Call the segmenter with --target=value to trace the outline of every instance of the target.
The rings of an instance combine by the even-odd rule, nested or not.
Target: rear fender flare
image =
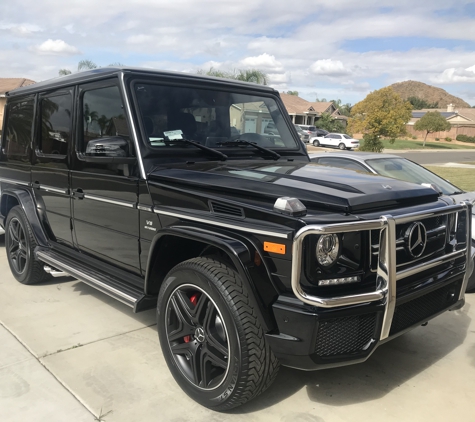
[[[49,247],[49,241],[44,231],[37,211],[37,207],[35,199],[29,191],[25,189],[14,189],[8,188],[2,190],[2,194],[0,200],[0,212],[4,219],[3,224],[5,225],[7,215],[12,207],[7,207],[7,197],[14,197],[18,203],[22,208],[30,224],[34,236],[38,246]]]

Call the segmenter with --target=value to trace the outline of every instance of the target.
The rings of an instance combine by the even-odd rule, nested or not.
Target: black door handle
[[[84,199],[85,195],[82,190],[82,189],[78,188],[80,189],[74,189],[73,192],[73,196],[78,199]]]

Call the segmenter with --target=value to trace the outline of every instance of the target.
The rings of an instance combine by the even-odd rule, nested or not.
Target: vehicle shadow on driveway
[[[420,327],[380,346],[365,363],[318,371],[306,372],[283,367],[273,385],[258,399],[230,412],[237,414],[252,413],[274,405],[293,395],[298,391],[305,387],[309,399],[313,402],[333,406],[343,406],[371,401],[384,396],[416,376],[446,356],[461,345],[465,339],[472,319],[467,315],[471,305],[467,304],[462,310],[446,313],[429,322],[428,327]],[[475,345],[470,348],[470,352],[475,356]],[[475,366],[475,358],[470,363]]]

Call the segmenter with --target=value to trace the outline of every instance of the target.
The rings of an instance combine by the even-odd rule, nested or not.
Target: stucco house
[[[428,112],[439,111],[446,120],[451,123],[452,127],[450,131],[429,133],[428,138],[438,138],[442,139],[448,137],[455,139],[457,135],[462,134],[470,136],[475,136],[475,108],[456,108],[453,104],[449,104],[445,109],[428,109],[414,110],[412,113],[412,118],[406,125],[408,133],[411,135],[422,136],[420,132],[415,131],[413,125]]]
[[[323,113],[328,113],[334,118],[340,121],[346,127],[347,117],[342,115],[332,102],[310,102],[295,95],[281,93],[280,95],[289,114],[294,124],[313,125],[316,123]]]
[[[0,134],[2,129],[3,123],[4,111],[6,100],[6,95],[5,97],[6,92],[10,91],[17,88],[29,85],[35,83],[35,81],[29,79],[23,78],[0,78]]]

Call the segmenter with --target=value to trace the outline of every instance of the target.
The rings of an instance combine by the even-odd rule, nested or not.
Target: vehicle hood
[[[475,206],[475,192],[463,192],[465,193],[450,195],[454,200],[457,203],[464,202],[468,202]],[[472,207],[472,211],[473,213],[473,209]]]
[[[169,189],[190,190],[197,193],[208,194],[215,198],[220,195],[226,198],[245,203],[247,199],[272,205],[277,198],[285,196],[295,197],[304,203],[309,211],[313,208],[349,212],[374,210],[382,208],[395,207],[437,201],[438,195],[434,190],[422,186],[372,174],[323,166],[313,163],[269,161],[231,161],[227,162],[208,162],[156,167],[148,176],[149,184],[165,186]]]

